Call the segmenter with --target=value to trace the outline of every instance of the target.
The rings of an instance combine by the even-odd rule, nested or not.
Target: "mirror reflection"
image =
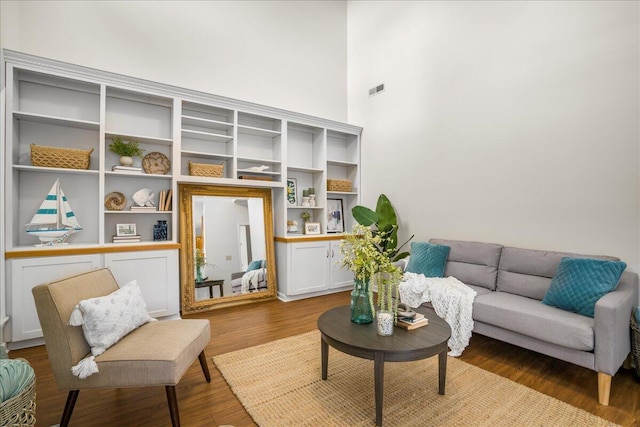
[[[275,284],[273,248],[271,199],[270,190],[238,187],[225,187],[194,185],[181,185],[181,241],[183,245],[181,271],[182,277],[182,298],[183,312],[195,312],[222,306],[275,297]]]
[[[192,202],[196,256],[196,269],[195,274],[196,292],[195,297],[196,301],[207,299],[267,290],[265,229],[263,218],[263,206],[262,199],[249,197],[193,196]]]

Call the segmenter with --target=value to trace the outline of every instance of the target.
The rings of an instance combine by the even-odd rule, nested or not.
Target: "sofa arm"
[[[242,277],[243,276],[245,272],[236,272],[231,274],[231,280],[237,279]]]
[[[630,316],[634,307],[638,304],[638,274],[625,271],[616,289],[602,297],[595,305],[595,348],[594,352],[595,358],[595,370],[613,376],[622,364],[630,351]]]

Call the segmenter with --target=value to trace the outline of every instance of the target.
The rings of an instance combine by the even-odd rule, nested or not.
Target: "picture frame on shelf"
[[[317,235],[321,234],[321,228],[320,223],[314,222],[308,222],[304,224],[304,234],[309,235]]]
[[[287,184],[286,188],[287,194],[287,205],[290,206],[296,206],[298,205],[297,196],[297,179],[295,178],[287,178]]]
[[[344,222],[343,203],[342,199],[327,199],[326,209],[327,215],[327,233],[341,233],[345,231],[344,226]]]
[[[120,237],[125,236],[135,236],[137,235],[136,230],[136,224],[116,224],[116,236]]]

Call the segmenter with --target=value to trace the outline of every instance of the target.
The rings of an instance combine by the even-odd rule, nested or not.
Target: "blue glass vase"
[[[162,241],[167,240],[168,236],[168,228],[167,221],[165,220],[159,220],[157,224],[153,226],[153,235],[154,241]]]
[[[365,324],[372,323],[373,319],[369,291],[370,282],[357,279],[354,279],[354,288],[351,294],[351,321],[358,324]]]

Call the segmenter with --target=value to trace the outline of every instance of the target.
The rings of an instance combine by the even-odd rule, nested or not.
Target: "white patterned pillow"
[[[156,320],[148,314],[145,303],[142,297],[142,293],[135,280],[124,285],[116,291],[109,295],[80,301],[71,314],[70,325],[75,326],[82,325],[84,335],[87,342],[90,346],[92,355],[97,357],[129,333],[145,323]]]

